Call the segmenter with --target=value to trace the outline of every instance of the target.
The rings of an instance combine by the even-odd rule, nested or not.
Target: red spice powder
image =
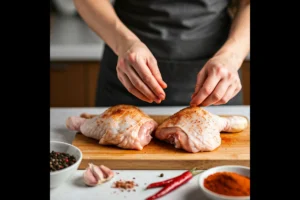
[[[113,188],[121,188],[126,190],[131,189],[132,189],[136,186],[138,186],[138,184],[137,184],[133,181],[124,181],[120,180],[113,183]]]
[[[249,196],[250,194],[250,180],[249,178],[236,173],[230,172],[218,172],[216,173],[211,175],[207,177],[204,181],[204,187],[216,193],[224,195],[233,196]]]

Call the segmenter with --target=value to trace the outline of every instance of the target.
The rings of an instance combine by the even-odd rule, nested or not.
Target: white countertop
[[[101,61],[105,43],[94,31],[92,31],[87,25],[78,15],[72,16],[68,16],[58,15],[54,17],[53,26],[51,29],[50,40],[50,60],[53,61]],[[250,60],[250,54],[244,59],[246,60]]]
[[[110,182],[94,187],[87,187],[83,184],[82,179],[83,170],[77,170],[77,172],[71,177],[64,184],[57,188],[50,191],[50,196],[51,200],[64,200],[68,199],[73,200],[118,200],[122,199],[137,200],[142,200],[155,193],[160,189],[158,188],[145,191],[144,188],[150,183],[162,180],[176,176],[185,171],[183,170],[114,170],[115,176]],[[65,124],[67,117],[74,115],[79,115],[84,112],[95,114],[99,114],[108,108],[50,108],[50,139],[71,143],[75,136],[75,133],[67,130]],[[198,176],[197,176],[184,185],[160,199],[163,200],[209,200],[200,192],[198,185]],[[238,115],[243,115],[250,119],[250,106],[215,106],[213,107],[206,107],[206,110],[219,115],[225,114]],[[134,180],[139,186],[135,188],[136,192],[121,191],[117,189],[111,188],[113,182],[120,179],[125,180],[132,180],[135,178]],[[146,113],[154,115],[157,114],[173,114],[184,107],[141,107]],[[165,174],[163,178],[158,177],[161,173]]]

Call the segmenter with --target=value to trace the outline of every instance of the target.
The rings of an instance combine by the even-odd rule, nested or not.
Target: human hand
[[[197,81],[194,94],[192,95],[192,99],[190,103],[191,106],[195,106],[199,105],[204,106],[225,104],[237,94],[242,88],[238,72],[240,66],[242,61],[237,56],[232,53],[224,53],[215,56],[208,61],[203,68],[197,75]]]
[[[128,91],[134,95],[138,98],[144,101],[151,103],[154,101],[158,103],[165,99],[165,94],[164,89],[168,86],[162,79],[156,60],[150,51],[145,44],[140,41],[134,41],[129,45],[125,46],[119,55],[116,69],[118,78]]]

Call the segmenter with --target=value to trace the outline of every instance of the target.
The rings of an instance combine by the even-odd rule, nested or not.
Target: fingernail
[[[165,95],[161,94],[159,94],[159,98],[161,98],[158,100],[164,100],[165,99]]]
[[[159,104],[161,103],[161,100],[158,99],[157,101],[156,99],[156,103]]]

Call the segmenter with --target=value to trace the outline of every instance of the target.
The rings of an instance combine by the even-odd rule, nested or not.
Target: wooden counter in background
[[[52,62],[50,68],[50,107],[93,107],[95,104],[97,82],[100,66],[99,62]]]
[[[242,72],[242,80],[243,100],[243,104],[246,105],[250,105],[250,61],[245,61],[242,66],[241,68]]]
[[[97,83],[98,76],[100,68],[100,64],[98,61],[66,62],[51,62],[50,71],[50,107],[95,107],[95,102]],[[250,61],[245,61],[241,67],[242,73],[242,87],[244,98],[244,105],[250,105]]]

